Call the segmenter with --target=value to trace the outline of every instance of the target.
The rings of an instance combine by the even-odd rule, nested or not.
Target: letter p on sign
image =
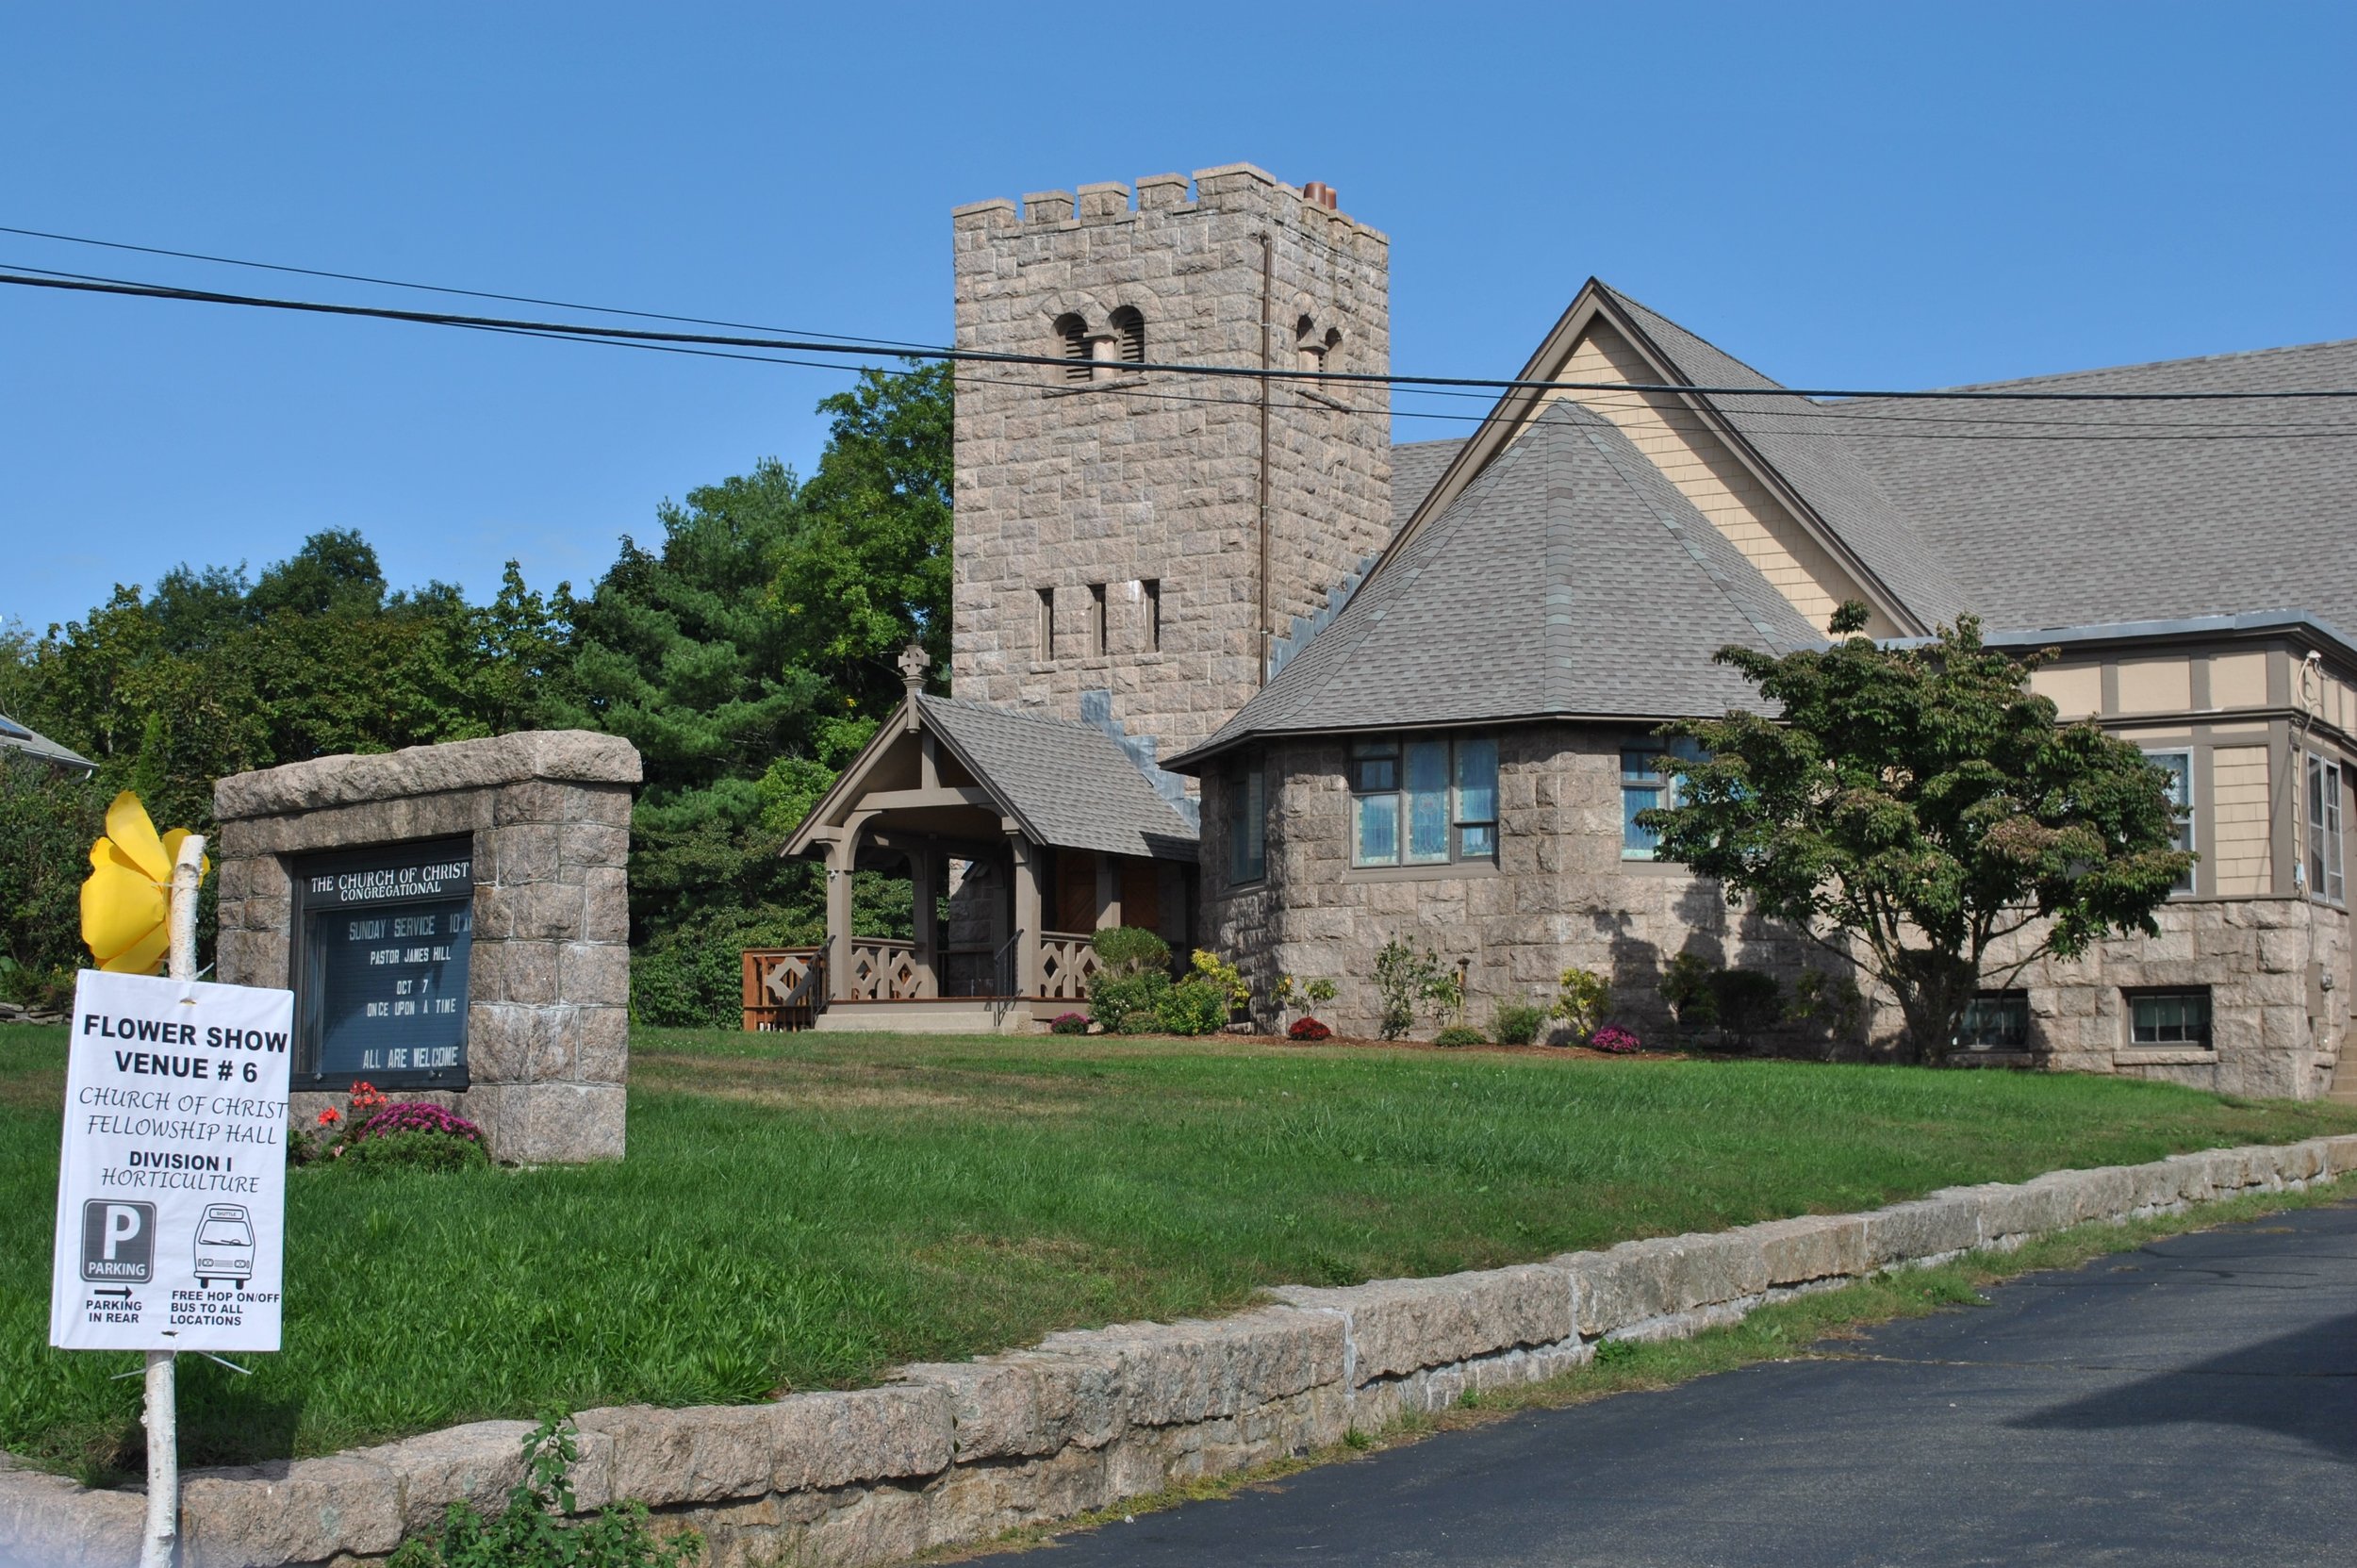
[[[152,1277],[155,1204],[90,1199],[84,1206],[82,1273],[85,1280],[123,1284],[146,1283]]]

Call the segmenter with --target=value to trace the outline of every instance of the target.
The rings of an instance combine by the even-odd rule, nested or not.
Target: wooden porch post
[[[1013,917],[1016,932],[1014,938],[1014,992],[1019,997],[1035,997],[1039,992],[1042,901],[1036,853],[1020,832],[1010,827],[1007,837],[1011,856],[1014,900]]]
[[[1095,929],[1102,930],[1119,926],[1124,923],[1120,893],[1119,867],[1116,857],[1102,850],[1095,851],[1096,870],[1096,900]]]
[[[915,972],[915,994],[922,999],[940,996],[938,968],[939,936],[937,915],[937,869],[941,861],[935,846],[930,840],[909,850],[913,902],[914,966]]]
[[[828,848],[827,864],[828,990],[832,1000],[849,1000],[851,962],[851,899],[857,834],[855,829],[841,833]]]

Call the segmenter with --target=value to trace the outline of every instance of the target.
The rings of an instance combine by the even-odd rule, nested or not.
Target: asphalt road
[[[1904,1564],[2357,1564],[2357,1204],[2341,1204],[2167,1240],[2068,1272],[2031,1276],[1992,1291],[1993,1306],[1888,1326],[1837,1349],[1853,1359],[1765,1364],[1654,1393],[1516,1417],[1305,1473],[1271,1487],[1066,1537],[1036,1560],[1061,1568],[1346,1563],[1723,1568]]]

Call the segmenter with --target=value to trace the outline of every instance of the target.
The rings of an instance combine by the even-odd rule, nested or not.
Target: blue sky
[[[1242,160],[1340,189],[1343,208],[1392,235],[1394,368],[1442,373],[1508,373],[1592,272],[1790,384],[1918,387],[2357,336],[2357,9],[2344,6],[1294,6],[1166,7],[14,7],[0,23],[0,223],[358,272],[824,331],[939,341],[948,334],[948,208],[976,199]],[[0,289],[0,618],[41,630],[180,561],[265,564],[321,527],[361,528],[398,584],[453,579],[484,598],[511,554],[536,585],[595,579],[624,532],[653,536],[656,503],[776,454],[808,471],[824,434],[813,406],[842,376],[449,331]],[[0,236],[0,262],[263,292],[407,304],[422,298]],[[1401,440],[1462,427],[1401,421]]]

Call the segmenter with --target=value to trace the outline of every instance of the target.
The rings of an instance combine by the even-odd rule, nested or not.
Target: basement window
[[[1978,991],[1966,1006],[1954,1042],[1960,1048],[1976,1050],[2001,1049],[2015,1050],[2026,1048],[2029,1040],[2030,1000],[2026,990]]]
[[[2211,993],[2208,987],[2128,992],[2131,1041],[2136,1047],[2206,1048],[2211,1047]]]

